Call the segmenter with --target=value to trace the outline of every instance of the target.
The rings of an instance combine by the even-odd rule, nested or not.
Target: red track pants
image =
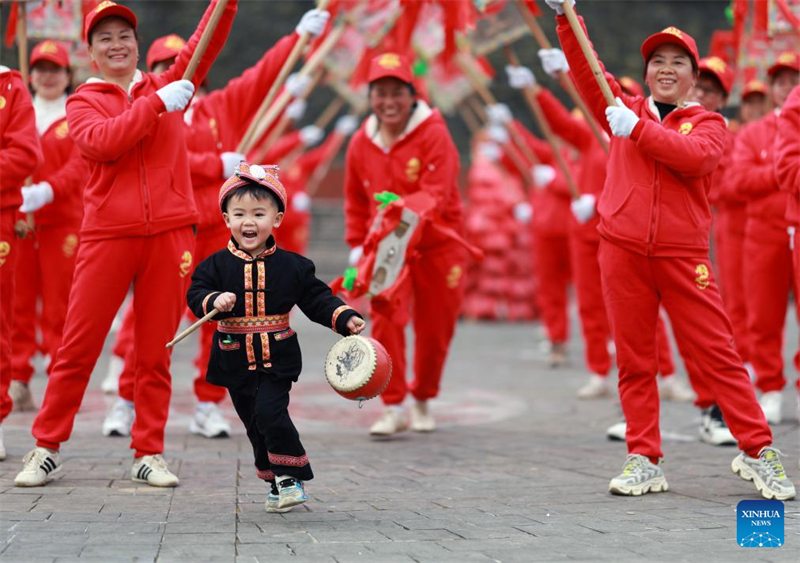
[[[37,441],[37,446],[56,449],[69,438],[92,371],[100,354],[113,319],[132,282],[135,323],[136,372],[134,401],[136,414],[131,445],[137,457],[162,453],[171,392],[170,353],[165,346],[174,336],[185,307],[185,292],[186,284],[185,253],[194,250],[195,242],[190,226],[147,237],[134,237],[83,242],[79,249],[62,344],[58,352],[49,379],[41,409],[33,424],[32,432]]]
[[[30,236],[18,243],[20,258],[17,262],[16,272],[15,317],[29,319],[23,323],[15,323],[12,333],[14,344],[12,363],[12,379],[28,384],[34,371],[30,361],[38,348],[36,340],[37,323],[33,322],[35,317],[41,322],[42,344],[41,349],[54,358],[61,342],[78,245],[78,233],[80,224],[63,226],[38,228],[34,237]],[[40,297],[42,301],[41,317],[36,316],[37,302]]]
[[[568,336],[568,315],[567,311],[568,297],[568,288],[571,276],[570,267],[570,245],[568,236],[546,236],[534,232],[534,252],[535,274],[537,282],[536,302],[541,314],[550,342],[556,344],[566,343]]]
[[[722,297],[733,327],[735,341],[737,349],[745,362],[750,361],[750,342],[747,329],[747,299],[745,289],[745,273],[744,269],[745,253],[744,247],[745,237],[744,231],[747,218],[745,211],[737,208],[729,209],[725,208],[719,211],[716,219],[718,223],[715,229],[717,234],[716,257]]]
[[[438,395],[441,378],[450,343],[454,334],[464,290],[464,274],[466,267],[466,253],[460,245],[453,244],[425,254],[414,264],[409,277],[399,293],[402,305],[390,317],[372,308],[372,336],[384,345],[392,360],[392,376],[382,395],[383,402],[388,405],[401,404],[409,391],[419,402],[434,398]],[[412,317],[415,334],[414,367],[414,378],[410,385],[406,382],[406,356],[405,327]]]
[[[15,265],[18,252],[16,237],[14,232],[15,214],[14,207],[0,211],[0,424],[12,410],[12,402],[8,394],[8,388],[11,380],[12,370],[12,332],[14,311],[15,271]]]
[[[756,387],[762,392],[781,391],[786,383],[782,353],[784,329],[790,290],[793,286],[792,252],[789,237],[786,232],[751,217],[748,221],[744,246],[744,286],[749,300],[747,309],[748,331],[751,341],[750,357],[757,376]]]
[[[627,441],[629,453],[641,454],[650,458],[662,458],[659,418],[659,399],[657,383],[656,328],[660,305],[664,307],[676,332],[681,334],[687,350],[698,366],[698,374],[710,388],[741,450],[755,457],[761,448],[772,443],[772,434],[758,403],[747,373],[733,345],[732,330],[707,258],[653,258],[634,253],[604,240],[600,244],[599,259],[605,299],[617,350],[620,400],[627,423]]]

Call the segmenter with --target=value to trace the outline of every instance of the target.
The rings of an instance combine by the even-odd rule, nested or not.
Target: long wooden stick
[[[476,117],[469,106],[465,102],[456,106],[456,110],[466,125],[471,135],[476,135],[480,128],[480,125]]]
[[[343,99],[337,95],[333,102],[331,102],[328,106],[319,116],[313,124],[321,129],[325,129],[336,116],[341,109],[343,108],[345,103]]]
[[[523,89],[524,97],[545,139],[551,147],[558,166],[564,176],[573,199],[578,199],[580,194],[572,176],[560,150],[558,144],[556,137],[544,112],[537,98],[533,87],[527,87]],[[520,67],[519,60],[510,45],[504,48],[508,60],[511,65],[516,67]]]
[[[599,86],[606,102],[610,106],[616,106],[616,101],[612,91],[606,80],[603,72],[586,35],[578,19],[571,2],[569,0],[563,3],[564,12],[588,63]]]
[[[215,31],[221,17],[229,0],[217,0],[217,2],[207,24],[184,72],[183,77],[184,80],[192,80],[199,64]]]
[[[29,67],[26,6],[26,2],[17,2],[18,6],[18,18],[16,32],[17,36],[18,58],[19,67],[23,82],[28,88],[29,80]],[[25,220],[19,220],[15,226],[15,232],[19,238],[25,239],[28,234],[33,234],[35,231],[35,219],[33,213],[25,213]],[[32,186],[32,178],[28,177],[25,181],[25,187]]]
[[[270,147],[282,137],[290,125],[292,120],[284,114],[276,126],[272,130],[264,143],[264,147],[260,154],[263,155],[266,151],[266,147]],[[314,74],[304,95],[295,99],[307,99],[311,92],[316,86],[324,72],[320,71]],[[262,160],[260,159],[254,159],[254,162],[259,162]]]
[[[588,124],[598,141],[606,152],[610,148],[601,130],[594,117],[589,111],[587,106],[567,72],[560,70],[558,74],[558,80],[562,87],[568,94],[575,105],[579,108],[586,118]],[[517,7],[528,26],[534,38],[542,49],[552,49],[552,45],[539,24],[537,19],[524,4],[523,0],[517,0]]]
[[[206,322],[212,319],[219,311],[218,309],[214,309],[204,316],[189,327],[176,336],[173,340],[166,345],[166,348],[171,349],[178,343],[184,339]]]

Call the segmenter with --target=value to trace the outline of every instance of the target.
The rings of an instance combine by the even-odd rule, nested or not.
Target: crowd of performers
[[[17,486],[42,486],[64,466],[60,455],[115,317],[133,288],[123,312],[103,390],[118,395],[102,426],[103,435],[131,436],[132,480],[169,488],[179,483],[162,456],[171,392],[169,342],[186,313],[194,320],[216,308],[221,316],[201,327],[193,392],[198,401],[190,432],[211,438],[231,435],[219,405],[229,393],[251,440],[258,476],[271,484],[266,510],[279,513],[307,500],[302,483],[314,475],[287,411],[289,392],[300,371],[300,353],[287,319],[293,305],[342,335],[360,333],[365,322],[315,278],[313,264],[301,256],[308,244],[309,180],[352,133],[345,161],[345,236],[351,265],[359,266],[375,249],[368,236],[381,196],[426,193],[435,201],[391,304],[374,302],[370,312],[371,334],[392,357],[394,374],[381,396],[386,408],[369,432],[378,437],[437,428],[428,402],[436,397],[458,318],[542,319],[553,368],[567,361],[569,284],[574,283],[589,378],[576,394],[584,400],[612,396],[609,374],[617,363],[623,420],[608,432],[629,445],[623,472],[609,483],[610,492],[629,496],[667,490],[659,425],[659,400],[693,401],[702,412],[700,438],[712,445],[738,445],[731,469],[769,498],[795,498],[768,426],[782,421],[783,333],[790,293],[800,281],[800,54],[779,53],[765,81],[744,84],[738,121],[720,116],[734,87],[733,70],[717,57],[701,58],[693,38],[674,26],[652,35],[641,45],[646,91],[635,79],[604,74],[617,102],[608,104],[564,11],[564,0],[550,0],[562,48],[539,51],[545,75],[569,74],[590,113],[569,110],[523,66],[506,67],[510,87],[533,95],[560,144],[555,147],[532,134],[502,103],[485,107],[486,123],[474,131],[465,199],[458,189],[460,159],[443,117],[425,98],[404,55],[388,52],[375,56],[368,71],[370,115],[360,123],[354,115],[341,116],[328,137],[312,124],[275,137],[268,129],[245,155],[237,147],[299,37],[321,35],[330,14],[313,9],[251,68],[219,90],[206,92],[205,78],[226,41],[238,4],[229,0],[190,81],[182,78],[217,2],[213,1],[189,41],[173,34],[155,40],[146,54],[147,73],[140,71],[136,14],[124,6],[104,1],[86,16],[84,34],[98,74],[72,92],[69,53],[59,42],[41,41],[31,52],[29,86],[16,71],[0,67],[0,111],[2,206],[0,217],[0,421],[13,410],[37,410],[29,386],[34,354],[49,356],[47,387],[31,430],[37,446],[24,457]],[[289,122],[301,121],[312,79],[293,74],[284,89],[294,100],[283,113]],[[667,319],[692,388],[675,376]],[[407,370],[405,328],[411,321],[415,334],[413,366]],[[469,261],[472,244],[484,250],[484,261]],[[6,455],[0,427],[0,460]]]

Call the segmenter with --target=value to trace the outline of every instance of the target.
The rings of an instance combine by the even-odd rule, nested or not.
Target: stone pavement
[[[307,562],[360,562],[621,561],[636,558],[649,561],[800,561],[800,504],[786,502],[786,546],[753,553],[737,546],[735,506],[742,499],[759,499],[752,485],[733,475],[728,467],[736,449],[710,447],[695,440],[699,414],[691,405],[666,403],[662,411],[669,492],[637,498],[612,497],[606,491],[609,479],[619,472],[625,456],[624,444],[605,441],[604,429],[617,418],[617,406],[610,400],[579,402],[573,392],[584,380],[580,344],[573,336],[569,368],[549,370],[535,342],[536,327],[524,324],[460,324],[439,398],[433,407],[442,427],[432,435],[408,433],[390,441],[369,439],[366,430],[381,408],[375,400],[360,408],[334,394],[324,381],[320,366],[336,335],[298,315],[293,321],[303,345],[306,370],[293,395],[292,411],[318,477],[307,485],[311,502],[284,515],[264,513],[265,487],[254,475],[250,447],[228,401],[224,409],[235,425],[232,439],[209,440],[188,434],[188,425],[194,406],[191,384],[195,339],[181,343],[175,353],[173,411],[167,431],[167,458],[182,484],[172,491],[133,484],[129,479],[131,459],[126,439],[101,437],[100,425],[110,399],[98,389],[108,361],[108,350],[97,366],[71,440],[63,447],[64,473],[46,487],[23,489],[11,486],[22,456],[32,447],[30,414],[12,414],[4,424],[9,458],[0,465],[0,518],[4,535],[0,562],[134,561]],[[776,429],[777,444],[785,452],[788,471],[800,485],[798,424],[792,415]],[[784,410],[793,415],[795,405],[791,390],[786,389]],[[36,376],[33,386],[38,402],[44,388],[44,376]],[[787,342],[797,342],[797,328],[787,328]]]

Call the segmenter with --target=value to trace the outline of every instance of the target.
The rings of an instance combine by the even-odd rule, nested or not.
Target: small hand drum
[[[381,343],[369,337],[353,335],[339,340],[330,350],[326,358],[325,367],[325,374],[328,381],[335,391],[347,399],[362,401],[374,398],[384,390],[391,376],[391,359],[387,351]]]

